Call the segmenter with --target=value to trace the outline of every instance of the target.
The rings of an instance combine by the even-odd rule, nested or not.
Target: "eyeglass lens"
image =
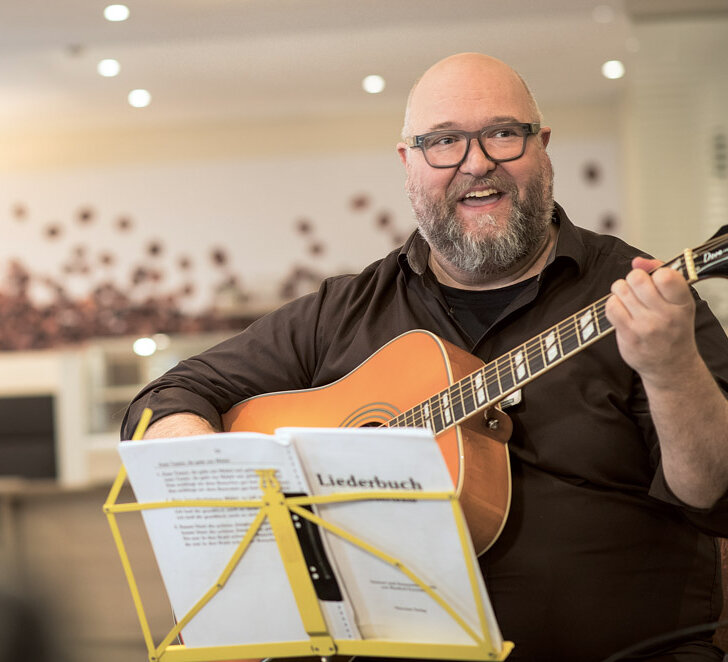
[[[512,160],[522,155],[528,133],[522,126],[515,125],[510,126],[486,127],[479,135],[479,142],[489,158],[495,161],[501,161]],[[453,166],[459,164],[465,156],[472,134],[465,132],[454,131],[450,132],[437,132],[425,137],[422,143],[422,147],[429,164],[439,166]]]

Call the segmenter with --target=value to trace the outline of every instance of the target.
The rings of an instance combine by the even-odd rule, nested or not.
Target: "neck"
[[[508,271],[496,274],[463,271],[455,267],[444,259],[440,254],[430,247],[429,265],[436,278],[440,283],[452,287],[471,290],[485,290],[501,288],[527,279],[540,273],[545,266],[558,234],[558,225],[551,223],[543,241],[536,250],[514,265]]]

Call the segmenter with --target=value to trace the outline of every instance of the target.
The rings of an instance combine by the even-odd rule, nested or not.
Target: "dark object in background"
[[[28,600],[12,593],[0,592],[0,662],[49,662],[55,658],[54,652],[50,650],[50,642],[44,620]]]
[[[55,439],[54,410],[54,398],[50,395],[38,395],[0,398],[0,476],[17,476],[27,478],[57,478]]]

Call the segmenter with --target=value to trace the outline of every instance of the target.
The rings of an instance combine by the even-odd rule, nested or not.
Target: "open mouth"
[[[492,188],[481,190],[468,192],[464,197],[460,199],[460,202],[468,206],[484,206],[495,203],[503,197],[504,193]]]

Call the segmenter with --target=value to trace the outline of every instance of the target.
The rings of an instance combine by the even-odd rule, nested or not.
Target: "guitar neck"
[[[490,408],[521,387],[610,333],[614,329],[604,314],[608,295],[520,345],[416,406],[404,412],[387,422],[387,427],[421,427],[429,429],[436,435],[451,427],[459,424],[480,411]],[[697,279],[691,251],[687,250],[681,255],[663,266],[680,271],[691,283]]]

